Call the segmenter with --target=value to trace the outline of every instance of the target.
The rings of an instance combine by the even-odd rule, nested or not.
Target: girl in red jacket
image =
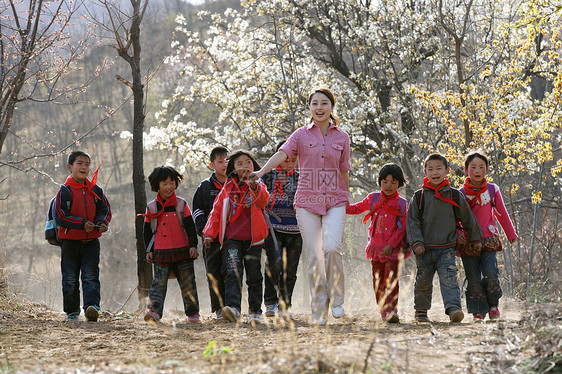
[[[194,261],[198,256],[197,245],[198,241],[194,222],[189,208],[185,200],[176,196],[176,189],[183,179],[182,175],[169,165],[156,166],[148,178],[153,192],[157,192],[156,199],[148,203],[147,210],[145,214],[144,237],[147,252],[146,259],[148,263],[154,263],[154,278],[149,291],[150,307],[144,318],[146,322],[153,323],[158,322],[163,313],[168,281],[171,275],[175,273],[181,292],[185,311],[189,322],[198,323],[200,319],[198,299],[194,268]]]
[[[377,303],[381,310],[381,316],[383,320],[392,323],[400,322],[397,312],[398,293],[399,289],[398,278],[399,261],[404,258],[402,251],[404,247],[403,239],[406,233],[406,213],[407,201],[399,196],[398,188],[404,185],[405,181],[402,169],[396,164],[389,164],[383,166],[379,172],[378,181],[381,188],[380,192],[371,192],[363,201],[347,206],[346,214],[360,214],[368,210],[370,212],[363,219],[364,224],[371,217],[371,223],[369,229],[369,240],[366,250],[366,257],[372,261],[373,284]]]
[[[263,210],[269,201],[269,195],[264,184],[257,181],[248,181],[247,176],[255,170],[260,169],[259,165],[249,152],[241,150],[232,154],[228,159],[227,172],[228,178],[215,201],[207,223],[203,231],[205,248],[209,248],[213,240],[218,234],[222,249],[223,263],[226,267],[225,290],[225,306],[222,311],[223,319],[232,322],[236,322],[240,319],[242,278],[245,268],[248,290],[249,312],[249,323],[261,323],[262,286],[263,280],[261,269],[261,252],[264,241],[268,234],[268,228],[263,214]]]

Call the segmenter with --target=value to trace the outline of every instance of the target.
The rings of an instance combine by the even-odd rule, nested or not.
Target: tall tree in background
[[[145,102],[143,78],[140,65],[141,61],[140,27],[148,5],[148,0],[130,0],[132,11],[128,13],[122,9],[117,2],[101,0],[97,2],[104,7],[106,12],[104,16],[108,18],[97,22],[101,27],[105,27],[114,36],[116,44],[114,47],[118,55],[130,65],[132,82],[118,76],[116,78],[131,89],[133,98],[133,136],[132,145],[133,171],[132,175],[134,191],[135,214],[145,213],[147,201],[145,187],[144,165],[143,158],[143,139],[145,116]],[[151,265],[146,262],[146,255],[143,236],[143,220],[142,216],[136,216],[135,225],[135,232],[137,256],[138,295],[140,308],[146,305],[149,288],[153,278]]]
[[[58,102],[69,99],[84,88],[85,84],[81,84],[77,87],[63,87],[62,77],[72,69],[72,64],[81,57],[88,43],[86,39],[78,43],[71,43],[70,31],[72,18],[82,3],[59,0],[50,1],[36,0],[17,1],[13,0],[3,1],[0,5],[0,152],[1,154],[6,139],[13,131],[12,127],[17,105],[27,100],[43,102]]]

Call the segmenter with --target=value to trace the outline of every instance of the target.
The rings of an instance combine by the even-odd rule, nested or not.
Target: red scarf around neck
[[[439,186],[436,187],[431,184],[428,177],[423,178],[423,187],[428,188],[434,191],[436,196],[439,200],[443,201],[457,207],[461,208],[455,201],[449,198],[444,197],[440,194],[439,190],[444,187],[451,184],[450,183],[446,176]]]
[[[487,190],[487,182],[486,178],[483,178],[483,183],[479,186],[475,186],[470,183],[470,177],[467,177],[464,182],[463,187],[467,196],[476,196],[472,199],[467,199],[469,203],[471,208],[477,203],[479,203],[482,205],[481,195]]]
[[[387,202],[393,199],[398,197],[399,195],[398,191],[388,197],[384,192],[380,191],[380,199],[370,212],[363,218],[363,223],[366,224],[369,218],[370,218],[379,210],[383,207],[390,213],[393,215],[400,217],[405,216],[400,211],[389,206],[388,206]]]
[[[234,212],[230,218],[229,223],[234,223],[242,213],[245,204],[245,200],[249,192],[250,188],[246,181],[240,181],[238,176],[232,178],[235,190],[239,194],[240,198],[237,206]],[[240,184],[243,186],[240,188]]]
[[[96,184],[99,170],[103,163],[103,159],[98,167],[92,175],[92,181],[87,178],[85,179],[85,183],[81,183],[77,181],[70,174],[64,184],[72,188],[77,189],[85,189],[97,198],[101,200],[101,198],[95,194],[92,190]]]
[[[276,178],[275,181],[272,193],[271,200],[271,205],[270,210],[272,210],[274,206],[276,197],[276,193],[282,196],[284,192],[282,183],[281,182],[279,178],[279,174],[283,174],[288,177],[295,173],[295,169],[289,172],[285,172],[280,166],[277,166],[276,169],[278,173]]]
[[[166,208],[170,206],[176,206],[177,204],[177,197],[175,193],[175,192],[167,199],[164,201],[160,193],[158,192],[157,194],[156,201],[160,203],[162,205],[162,209],[154,213],[152,213],[138,214],[137,216],[141,215],[141,216],[150,218],[150,219],[154,218],[158,218],[160,216],[164,214]],[[182,218],[183,220],[183,217],[179,217]]]

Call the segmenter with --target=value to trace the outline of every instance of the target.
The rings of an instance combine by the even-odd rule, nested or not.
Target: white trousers
[[[308,260],[308,272],[311,300],[312,317],[314,321],[327,317],[330,301],[333,307],[343,306],[344,300],[344,283],[343,256],[341,248],[342,237],[346,214],[346,206],[330,208],[325,215],[319,215],[302,208],[296,208],[296,215],[303,242],[303,250]]]

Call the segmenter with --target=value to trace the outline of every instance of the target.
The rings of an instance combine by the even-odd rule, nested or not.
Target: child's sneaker
[[[149,323],[155,324],[159,321],[160,317],[157,312],[149,311],[145,314],[144,319],[145,321]]]
[[[339,305],[341,306],[333,306],[332,309],[332,316],[335,318],[340,318],[344,316],[345,315],[345,311],[343,305]]]
[[[248,322],[253,325],[257,324],[261,324],[261,314],[255,313],[250,313]]]
[[[473,315],[473,320],[476,321],[484,321],[485,317],[485,315],[476,313],[474,314]]]
[[[220,309],[215,312],[216,314],[216,315],[215,319],[218,320],[222,320],[223,318],[223,316],[222,309]]]
[[[492,307],[490,311],[489,312],[489,316],[490,320],[500,319],[500,312],[498,308],[499,307]]]
[[[79,319],[79,314],[77,313],[70,313],[72,314],[67,314],[66,319],[66,320],[75,321]]]
[[[449,314],[450,322],[456,323],[461,322],[464,318],[464,314],[461,309],[452,308],[449,310]]]
[[[418,322],[430,322],[430,320],[428,317],[427,311],[425,310],[416,310],[415,313],[415,321]]]
[[[200,315],[201,314],[197,313],[196,314],[188,316],[188,322],[191,323],[199,323],[200,321]]]
[[[85,314],[85,318],[86,316],[87,321],[96,322],[97,322],[99,315],[99,314],[101,310],[98,306],[91,305],[86,309]]]
[[[272,305],[266,305],[266,311],[265,313],[266,317],[274,317],[276,314],[278,310],[278,304],[274,304]]]
[[[231,322],[238,322],[240,318],[240,313],[237,309],[233,307],[225,306],[222,310],[222,315],[224,320]]]
[[[325,326],[326,324],[326,319],[324,318],[317,319],[313,318],[311,322],[312,325],[317,326]]]
[[[399,323],[399,316],[394,312],[389,312],[384,316],[383,320],[389,323]]]

